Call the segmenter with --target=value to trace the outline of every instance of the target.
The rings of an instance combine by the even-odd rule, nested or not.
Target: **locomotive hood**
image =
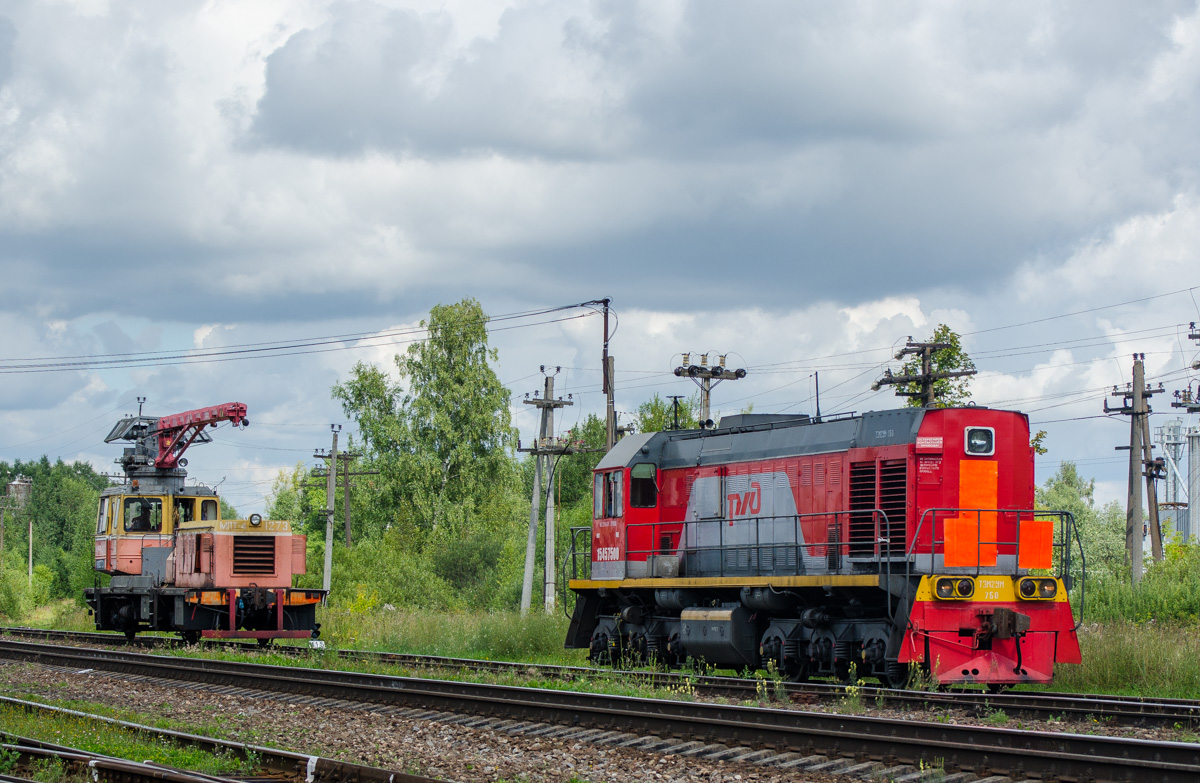
[[[719,428],[707,430],[685,430],[645,433],[628,436],[620,441],[600,461],[595,470],[629,467],[638,462],[650,462],[664,468],[719,464],[743,460],[752,454],[759,458],[839,451],[857,447],[877,447],[913,443],[927,411],[917,408],[901,408],[821,421],[805,417],[746,414],[726,417]]]

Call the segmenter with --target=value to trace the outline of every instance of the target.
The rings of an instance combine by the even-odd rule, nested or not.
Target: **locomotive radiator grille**
[[[881,535],[889,539],[889,543],[881,548],[882,554],[903,555],[906,549],[907,463],[903,458],[894,460],[885,460],[880,463],[879,494],[879,506],[887,518],[886,529],[881,530]]]
[[[873,555],[875,543],[875,515],[873,511],[876,506],[876,463],[872,462],[851,463],[850,469],[849,508],[850,509],[849,526],[850,556],[855,557],[869,557]]]
[[[232,574],[237,575],[272,575],[275,571],[275,536],[234,536],[233,545],[233,559]]]

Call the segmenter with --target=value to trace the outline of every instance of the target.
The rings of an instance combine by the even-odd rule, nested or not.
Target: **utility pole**
[[[352,546],[351,520],[351,488],[353,484],[351,477],[380,474],[380,470],[370,470],[354,471],[350,469],[352,461],[363,456],[362,452],[342,452],[336,456],[341,461],[342,469],[342,484],[344,492],[344,522],[346,547]],[[313,468],[310,474],[312,478],[326,479],[326,482],[309,483],[309,486],[320,487],[323,483],[327,483],[330,468]],[[324,454],[324,450],[319,450],[313,456],[318,459],[331,460],[330,454]]]
[[[611,450],[616,442],[616,421],[614,395],[615,358],[609,355],[609,318],[610,298],[599,300],[603,305],[603,345],[602,358],[603,390],[606,395],[606,433],[605,452]]]
[[[681,365],[675,368],[674,373],[677,377],[690,377],[700,389],[701,398],[700,403],[699,425],[701,429],[713,426],[710,416],[711,389],[724,380],[737,380],[746,377],[746,369],[730,370],[726,368],[727,355],[718,355],[716,364],[710,368],[708,361],[708,354],[699,354],[700,365],[691,364],[691,353],[683,353]]]
[[[1134,354],[1132,382],[1123,392],[1114,387],[1111,396],[1121,398],[1118,405],[1110,407],[1108,399],[1104,400],[1104,412],[1130,416],[1130,441],[1128,447],[1116,447],[1120,450],[1129,449],[1126,540],[1127,556],[1131,564],[1132,580],[1135,585],[1141,582],[1143,570],[1144,525],[1142,515],[1142,500],[1141,479],[1145,476],[1147,497],[1149,505],[1149,524],[1153,556],[1156,561],[1162,559],[1162,544],[1159,523],[1155,479],[1160,477],[1163,465],[1152,459],[1149,438],[1148,416],[1151,410],[1147,402],[1150,396],[1163,391],[1162,387],[1155,389],[1146,386],[1144,378],[1144,354]]]
[[[326,513],[327,523],[326,527],[323,578],[323,589],[328,593],[331,588],[332,550],[335,496],[338,435],[341,429],[341,425],[331,424],[332,444],[329,457],[330,461],[330,468],[328,472],[326,492],[327,496]],[[325,458],[320,452],[313,456]]]
[[[554,504],[553,482],[558,460],[563,456],[589,450],[572,445],[567,439],[556,438],[554,434],[554,410],[574,404],[572,400],[554,399],[554,377],[561,369],[556,367],[554,374],[545,376],[543,396],[522,400],[526,404],[536,406],[540,410],[539,433],[532,448],[525,449],[518,446],[518,451],[533,454],[535,461],[533,486],[520,609],[522,614],[527,614],[531,607],[537,533],[539,529],[542,496],[541,481],[544,464],[547,475],[545,496],[546,514],[544,546],[545,554],[543,591],[545,612],[554,610],[556,590],[556,570]],[[545,373],[544,364],[539,370]]]
[[[920,391],[911,392],[896,390],[895,395],[920,398],[923,407],[928,408],[933,406],[936,401],[935,382],[944,379],[971,376],[977,374],[976,370],[944,372],[934,372],[932,366],[933,352],[953,347],[948,343],[924,342],[914,342],[910,335],[905,346],[894,355],[895,360],[902,360],[905,356],[912,355],[921,356],[921,370],[919,374],[894,375],[890,369],[886,369],[884,375],[870,386],[873,391],[879,391],[883,386],[910,383],[920,383]]]

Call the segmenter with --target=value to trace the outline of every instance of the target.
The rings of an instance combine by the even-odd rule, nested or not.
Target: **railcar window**
[[[657,503],[656,467],[649,463],[641,463],[636,465],[631,469],[630,494],[630,506],[640,508],[654,508]]]
[[[162,525],[162,502],[161,498],[135,497],[126,499],[124,505],[124,528],[126,532],[160,532]]]
[[[195,514],[195,500],[192,498],[177,498],[175,501],[175,523],[179,524],[193,521]]]
[[[101,535],[107,532],[107,514],[109,498],[101,498],[100,502],[96,534]]]

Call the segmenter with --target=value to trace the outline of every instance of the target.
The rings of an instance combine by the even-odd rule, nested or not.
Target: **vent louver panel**
[[[233,545],[233,563],[232,574],[237,575],[272,575],[275,571],[275,536],[234,536]]]
[[[903,555],[906,549],[907,473],[907,461],[902,460],[885,460],[880,463],[879,476],[879,507],[886,515],[887,519],[886,528],[880,533],[889,540],[889,544],[882,550],[884,554]]]

